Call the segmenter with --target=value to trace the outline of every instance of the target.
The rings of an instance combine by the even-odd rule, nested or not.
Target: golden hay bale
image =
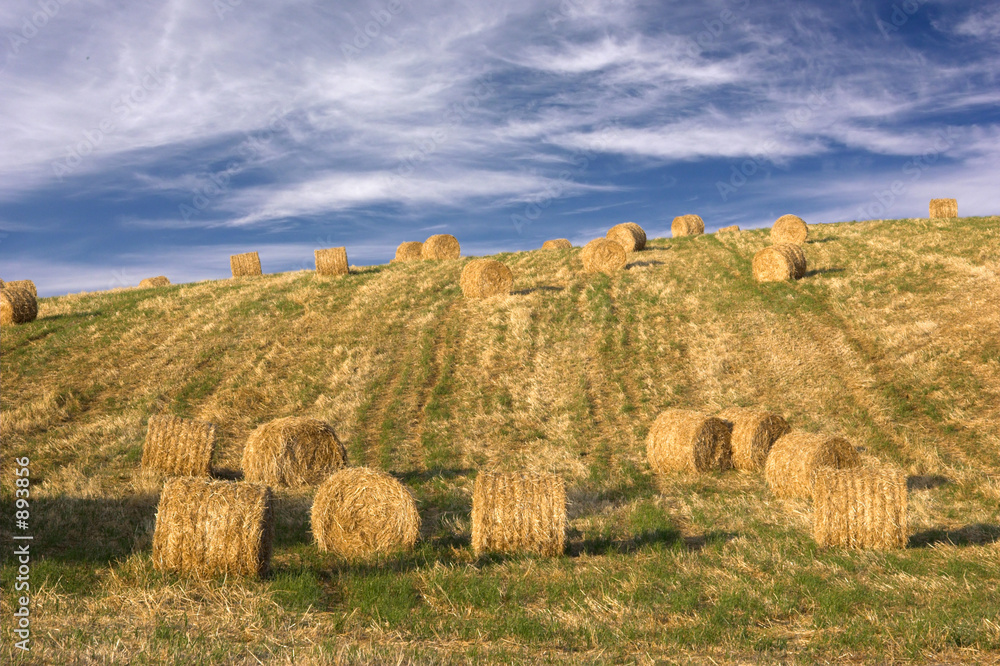
[[[157,277],[148,278],[140,280],[139,284],[139,288],[153,288],[171,285],[169,279],[165,276],[155,276]]]
[[[37,318],[38,306],[35,295],[31,292],[24,288],[12,287],[15,282],[8,282],[0,292],[0,325],[22,324],[32,322]]]
[[[237,255],[233,255],[230,257],[232,277],[258,276],[262,275],[261,263],[257,252],[251,252]]]
[[[150,417],[143,452],[141,467],[145,471],[171,476],[208,476],[211,470],[210,465],[215,436],[215,426],[210,423],[168,415],[155,415]]]
[[[718,229],[716,233],[733,233],[740,231],[739,225],[733,225],[729,226]]]
[[[800,217],[791,214],[779,217],[772,227],[770,236],[771,242],[775,244],[788,243],[799,245],[803,244],[806,240],[808,235],[808,228],[806,224]]]
[[[513,275],[509,267],[498,261],[490,259],[476,259],[466,265],[461,274],[460,283],[463,294],[466,298],[485,298],[497,295],[506,295],[510,293],[513,283]]]
[[[817,469],[824,468],[844,469],[858,467],[860,463],[860,457],[852,445],[843,438],[792,430],[776,440],[771,449],[765,465],[765,479],[773,494],[779,497],[794,497],[807,498],[811,496],[814,475]]]
[[[693,214],[688,214],[679,216],[674,218],[671,229],[672,237],[689,236],[704,234],[705,226],[703,221],[700,216]]]
[[[572,243],[567,239],[555,239],[544,241],[541,249],[545,250],[566,249],[572,248]]]
[[[591,241],[585,245],[580,254],[584,269],[587,273],[602,272],[610,275],[624,268],[627,263],[627,254],[625,250],[619,243],[603,238],[599,238]]]
[[[685,471],[704,472],[715,469],[726,470],[732,466],[731,431],[730,424],[722,419],[692,410],[668,409],[660,414],[654,422],[647,437],[647,457],[653,472],[659,474],[674,471]]]
[[[188,477],[178,477],[168,481],[163,488],[156,515],[152,557],[155,568],[160,571],[172,571],[193,574],[200,577],[218,574],[261,576],[267,573],[271,556],[273,536],[273,502],[270,488],[254,484],[208,480]]]
[[[37,289],[35,283],[31,280],[15,280],[6,282],[4,286],[5,289],[21,289],[30,293],[33,298],[37,299]]]
[[[2,290],[5,285],[6,284],[4,280],[0,279],[0,290],[1,288]]]
[[[516,473],[512,474],[480,472],[475,480],[471,515],[472,523],[472,547],[477,556],[487,552],[527,552],[547,556],[555,556],[563,553],[567,523],[565,486],[561,478],[551,473]]]
[[[392,261],[397,262],[401,262],[419,260],[422,258],[422,254],[423,242],[404,242],[397,247],[395,256]]]
[[[243,452],[242,467],[247,481],[280,486],[297,486],[318,484],[330,474],[346,465],[346,452],[332,427],[326,423],[316,419],[300,417],[286,417],[276,419],[260,426],[249,435]]]
[[[764,248],[755,254],[752,263],[752,270],[754,278],[759,282],[785,281],[786,280],[799,279],[805,275],[807,266],[804,252],[799,245],[785,243]]]
[[[644,249],[646,244],[646,235],[644,230],[637,224],[631,222],[627,222],[613,226],[606,234],[606,238],[620,244],[628,252],[640,251]]]
[[[420,518],[415,501],[410,491],[392,476],[380,471],[361,467],[343,469],[328,477],[318,489],[311,511],[311,529],[321,551],[336,553],[348,559],[412,549],[419,535]]]
[[[854,468],[850,469],[821,469],[816,471],[813,492],[813,537],[818,545],[883,550],[902,548],[907,545],[907,490],[906,475],[899,469]]]
[[[781,416],[765,410],[736,407],[731,407],[719,413],[718,417],[732,424],[731,446],[733,467],[739,470],[750,471],[763,471],[770,448],[776,440],[791,429]]]
[[[318,249],[314,251],[316,268],[317,274],[330,276],[337,275],[345,275],[349,273],[348,259],[345,246],[325,249]]]
[[[447,234],[431,235],[423,244],[421,251],[421,259],[430,260],[459,259],[461,250],[459,242],[454,236]]]
[[[931,199],[929,207],[929,216],[931,219],[944,218],[958,218],[957,199]]]

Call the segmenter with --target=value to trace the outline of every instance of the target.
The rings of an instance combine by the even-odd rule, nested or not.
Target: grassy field
[[[243,664],[442,663],[1000,662],[1000,295],[1000,217],[952,220],[911,219],[813,226],[806,248],[810,271],[799,283],[758,285],[751,279],[750,258],[768,243],[767,230],[653,241],[615,278],[581,274],[577,249],[496,255],[515,272],[514,294],[482,301],[464,300],[457,285],[464,260],[372,266],[337,279],[308,272],[41,299],[38,321],[1,331],[3,482],[1,499],[3,663]],[[146,421],[158,412],[209,420],[220,432],[213,466],[222,477],[236,477],[244,441],[251,429],[278,416],[307,415],[333,423],[355,464],[385,469],[413,489],[423,518],[422,537],[414,553],[355,565],[317,551],[308,528],[312,490],[279,490],[273,573],[264,580],[221,579],[197,582],[153,571],[150,552],[160,482],[138,474]],[[810,503],[774,499],[760,475],[732,472],[654,480],[645,459],[645,433],[658,412],[672,406],[715,411],[731,405],[761,406],[781,413],[794,427],[845,436],[869,458],[901,466],[910,475],[910,547],[887,553],[818,549],[810,537]],[[471,492],[477,468],[552,470],[565,478],[571,505],[567,553],[560,558],[474,557],[469,542]],[[12,457],[31,457],[32,652],[13,649]]]

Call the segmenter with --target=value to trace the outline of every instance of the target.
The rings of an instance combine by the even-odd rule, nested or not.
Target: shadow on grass
[[[831,236],[820,239],[810,240],[808,242],[811,244],[815,244],[831,242],[839,240],[839,236]]]
[[[648,260],[644,261],[637,261],[631,263],[626,266],[626,271],[634,268],[664,265],[664,262],[657,260]]]
[[[949,483],[949,478],[939,475],[916,475],[907,477],[907,488],[910,492],[915,491],[934,489]]]
[[[955,530],[935,529],[923,531],[912,535],[909,539],[908,548],[924,548],[939,545],[970,546],[991,544],[1000,541],[1000,526],[980,523],[965,526]]]
[[[408,484],[430,481],[437,478],[446,479],[452,479],[458,477],[463,477],[470,476],[477,471],[472,468],[446,468],[421,471],[412,471],[393,475],[403,483]]]
[[[565,287],[546,285],[511,292],[512,295],[529,295],[536,292],[558,292],[563,291]]]
[[[241,481],[244,479],[244,474],[242,470],[240,470],[224,467],[214,468],[211,471],[211,477],[216,480]]]
[[[804,274],[804,277],[812,277],[845,272],[845,268],[825,268],[816,270],[808,271]]]
[[[571,533],[566,548],[566,554],[571,557],[578,557],[582,555],[596,555],[629,554],[645,548],[658,546],[663,547],[671,547],[686,542],[677,528],[657,528],[643,531],[625,538],[578,538],[579,532]]]

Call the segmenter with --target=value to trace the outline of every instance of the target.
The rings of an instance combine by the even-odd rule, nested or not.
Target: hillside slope
[[[898,220],[813,226],[807,247],[808,274],[797,283],[757,285],[750,275],[752,253],[768,244],[766,230],[652,241],[618,277],[588,276],[579,271],[579,249],[495,255],[515,272],[514,294],[506,298],[466,301],[457,286],[464,260],[364,267],[344,278],[323,278],[309,272],[42,299],[37,322],[1,331],[1,403],[4,457],[29,455],[32,464],[36,657],[50,664],[82,657],[120,662],[258,663],[332,663],[373,660],[604,661],[655,659],[987,659],[1000,646],[1000,333],[1000,218]],[[333,423],[354,463],[386,469],[414,489],[424,518],[419,551],[363,567],[317,553],[307,528],[311,491],[280,491],[274,574],[265,581],[191,582],[154,573],[148,558],[159,483],[137,475],[146,421],[159,412],[215,422],[221,442],[212,463],[222,477],[236,477],[245,436],[258,425],[279,416],[306,415]],[[888,555],[817,550],[809,536],[809,503],[774,500],[760,476],[732,472],[654,482],[646,465],[644,439],[651,421],[668,406],[713,411],[732,405],[761,406],[781,413],[795,427],[845,436],[866,456],[899,465],[911,476],[911,548]],[[470,493],[477,468],[550,469],[568,480],[571,527],[567,557],[474,559],[468,546]],[[8,544],[14,496],[5,470],[0,527]],[[13,566],[4,559],[4,615],[11,611]],[[9,624],[3,628],[5,660],[12,655]]]

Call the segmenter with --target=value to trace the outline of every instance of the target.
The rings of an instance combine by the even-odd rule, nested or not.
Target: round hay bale
[[[402,262],[418,260],[422,259],[422,254],[423,242],[402,242],[397,248],[393,262]]]
[[[4,288],[11,289],[22,289],[28,292],[37,300],[37,291],[35,283],[31,280],[15,280],[13,281],[9,281],[5,283]]]
[[[807,266],[804,252],[800,246],[788,243],[767,247],[755,254],[752,263],[753,276],[759,282],[787,281],[788,280],[799,279],[805,275]]]
[[[459,259],[461,250],[459,242],[454,236],[447,234],[440,234],[438,235],[433,235],[424,242],[421,251],[421,257],[425,260]]]
[[[6,284],[4,280],[0,279],[0,289],[3,289],[5,285]]]
[[[149,418],[146,440],[144,444],[141,465],[143,470],[151,473],[170,476],[209,476],[211,472],[211,460],[215,437],[215,426],[211,423],[168,415],[154,415]]]
[[[262,269],[258,252],[257,251],[235,255],[231,255],[230,259],[232,276],[234,277],[249,277],[262,275]]]
[[[568,239],[555,239],[544,241],[541,249],[546,250],[568,249],[573,247],[571,243]]]
[[[247,481],[279,486],[297,486],[318,484],[330,474],[346,465],[346,451],[331,426],[320,420],[301,417],[283,417],[259,426],[248,438],[243,452],[242,467]]]
[[[585,271],[589,273],[602,272],[610,275],[624,268],[627,263],[627,254],[625,250],[619,243],[603,238],[599,238],[591,241],[583,248],[580,255]]]
[[[419,535],[420,518],[413,495],[402,483],[386,473],[362,467],[343,469],[329,476],[318,489],[311,511],[311,529],[321,551],[336,553],[346,558],[358,558],[412,549]]]
[[[769,451],[776,440],[791,429],[781,416],[765,410],[736,407],[731,407],[719,413],[718,417],[733,424],[731,438],[732,460],[734,468],[745,471],[763,471]]]
[[[848,469],[860,466],[860,457],[852,445],[844,438],[792,430],[776,440],[771,449],[765,465],[765,480],[773,494],[778,497],[811,498],[815,472],[820,468]]]
[[[929,216],[931,219],[950,218],[958,218],[957,200],[953,198],[948,199],[931,199],[929,207]]]
[[[628,252],[640,251],[644,249],[646,244],[646,235],[644,230],[637,224],[631,222],[627,222],[613,226],[606,234],[606,238],[620,244]]]
[[[485,298],[497,295],[506,295],[510,293],[513,282],[513,275],[509,267],[498,261],[490,259],[476,259],[467,264],[461,273],[460,284],[463,294],[467,298]]]
[[[139,284],[139,288],[153,288],[171,285],[169,279],[165,276],[155,276],[157,277],[148,278],[140,280]]]
[[[700,235],[704,233],[705,227],[704,223],[701,217],[695,214],[688,214],[675,217],[672,223],[671,232],[673,237]]]
[[[805,222],[797,216],[788,214],[779,217],[772,227],[770,237],[773,244],[789,243],[800,245],[806,241],[808,234],[808,228]]]
[[[22,324],[32,322],[37,318],[38,310],[37,300],[34,294],[24,288],[12,288],[13,282],[8,282],[0,292],[0,325]]]
[[[715,469],[726,470],[732,466],[730,441],[731,433],[730,424],[722,419],[692,410],[668,409],[660,414],[654,422],[647,437],[647,458],[653,471],[659,474],[676,471],[691,471],[700,473]]]
[[[741,230],[738,225],[733,225],[729,226],[718,229],[716,233],[722,234],[733,233],[737,233]]]
[[[335,276],[346,275],[350,273],[346,247],[339,247],[314,250],[316,274],[326,276]]]
[[[471,517],[472,525],[472,547],[477,557],[487,552],[513,553],[526,552],[546,556],[558,556],[564,552],[567,522],[565,485],[563,479],[551,473],[499,473],[480,471],[474,483]]]
[[[908,501],[906,475],[898,468],[865,468],[837,469],[821,468],[816,471],[813,492],[813,537],[818,545],[865,549],[886,550],[907,547],[907,507]]]

